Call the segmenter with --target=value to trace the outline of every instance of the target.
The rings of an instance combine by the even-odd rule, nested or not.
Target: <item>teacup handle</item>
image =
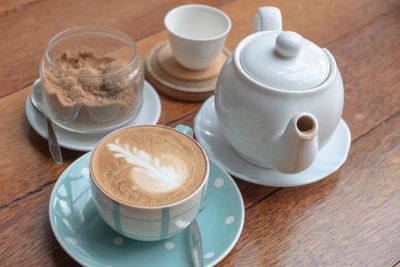
[[[180,125],[182,124],[178,125],[174,128],[177,130],[193,138],[193,131],[191,127],[184,125]]]
[[[253,25],[253,33],[261,31],[282,31],[282,16],[279,8],[270,6],[265,6],[267,7],[262,7],[258,9],[256,14],[255,15]]]

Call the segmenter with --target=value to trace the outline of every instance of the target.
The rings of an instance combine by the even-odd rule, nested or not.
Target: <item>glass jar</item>
[[[48,116],[59,126],[69,131],[85,133],[95,133],[111,131],[122,126],[135,118],[141,109],[144,81],[144,66],[134,41],[126,34],[114,28],[94,25],[86,25],[67,29],[57,34],[49,41],[40,66],[40,73],[44,103]]]

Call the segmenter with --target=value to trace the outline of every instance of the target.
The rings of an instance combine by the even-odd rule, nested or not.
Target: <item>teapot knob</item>
[[[303,39],[302,36],[294,32],[290,31],[284,31],[278,35],[275,45],[275,51],[280,55],[287,58],[292,58],[296,57],[299,53],[301,49],[303,43]]]

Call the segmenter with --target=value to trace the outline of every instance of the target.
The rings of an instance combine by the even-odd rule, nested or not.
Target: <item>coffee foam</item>
[[[100,187],[114,197],[130,204],[142,206],[156,206],[170,204],[186,197],[196,190],[203,181],[207,167],[206,159],[197,143],[182,133],[171,130],[164,127],[148,126],[139,126],[120,131],[112,135],[100,144],[94,153],[92,160],[92,172]]]
[[[179,188],[186,179],[188,175],[188,171],[184,161],[175,155],[168,153],[162,154],[158,157],[154,154],[154,158],[143,150],[139,150],[136,146],[131,149],[128,143],[123,146],[119,144],[119,140],[117,137],[114,144],[107,144],[108,149],[114,152],[114,157],[118,158],[121,157],[125,159],[128,163],[132,164],[131,177],[136,185],[149,192],[158,193],[165,192]]]

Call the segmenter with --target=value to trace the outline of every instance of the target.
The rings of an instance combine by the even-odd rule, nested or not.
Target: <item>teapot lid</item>
[[[241,64],[248,75],[259,82],[273,88],[294,91],[299,91],[313,88],[321,84],[327,79],[330,69],[330,64],[327,57],[320,47],[296,33],[289,31],[264,31],[256,38],[252,40],[245,46],[240,58]]]

